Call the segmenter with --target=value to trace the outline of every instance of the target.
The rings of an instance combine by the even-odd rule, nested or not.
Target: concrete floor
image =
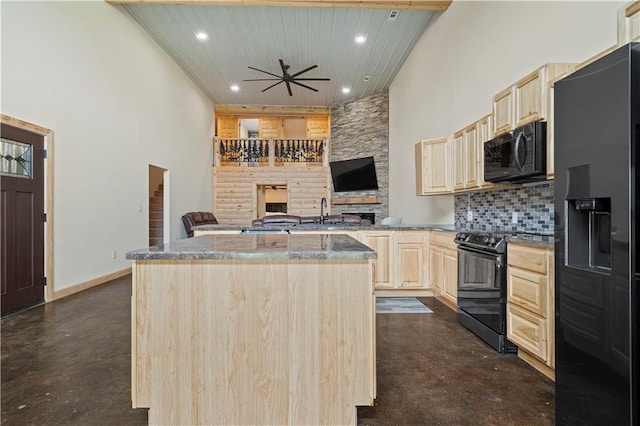
[[[4,425],[40,424],[131,425],[147,423],[147,410],[130,408],[130,276],[51,303],[7,316],[2,318],[1,365],[1,420]],[[433,298],[420,299],[435,312],[431,314],[377,314],[377,361],[378,394],[375,406],[358,408],[358,424],[491,425],[554,425],[554,383],[513,355],[499,355],[455,321],[455,313]]]

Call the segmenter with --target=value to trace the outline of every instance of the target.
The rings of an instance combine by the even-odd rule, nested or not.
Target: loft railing
[[[328,166],[328,142],[326,138],[320,139],[282,138],[277,139],[273,138],[214,138],[214,166],[218,167],[223,166],[294,166],[298,165],[305,166]]]

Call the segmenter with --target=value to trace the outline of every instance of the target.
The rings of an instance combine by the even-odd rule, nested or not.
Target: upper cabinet
[[[474,123],[457,132],[453,136],[454,164],[454,191],[479,188],[479,180],[480,164],[482,148],[478,134],[479,121]]]
[[[492,139],[493,137],[493,114],[489,114],[478,120],[478,136],[479,142],[478,146],[479,166],[478,186],[482,188],[489,188],[493,186],[492,183],[484,181],[484,152],[483,147],[484,143]]]
[[[618,17],[618,47],[633,41],[640,41],[640,1],[634,1],[629,3],[619,10]]]
[[[547,108],[548,82],[571,68],[573,64],[550,63],[544,65],[521,79],[513,85],[494,96],[493,103],[494,127],[494,135],[505,133],[530,122],[547,119]]]
[[[450,193],[452,189],[451,175],[453,170],[452,159],[451,138],[437,138],[418,142],[415,146],[416,178],[416,189],[417,195],[429,195]]]
[[[514,128],[515,117],[514,116],[514,87],[512,86],[494,96],[493,103],[493,115],[494,119],[493,124],[493,132],[495,136],[509,131]]]

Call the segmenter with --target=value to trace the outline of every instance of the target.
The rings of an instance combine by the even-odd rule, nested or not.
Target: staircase
[[[154,194],[149,200],[149,246],[153,246],[162,245],[164,241],[163,234],[163,184],[160,184]]]

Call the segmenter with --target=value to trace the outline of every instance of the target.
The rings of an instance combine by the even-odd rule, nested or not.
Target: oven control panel
[[[460,245],[465,245],[500,252],[506,248],[506,238],[503,236],[485,233],[463,232],[459,232],[454,239],[455,242]]]

